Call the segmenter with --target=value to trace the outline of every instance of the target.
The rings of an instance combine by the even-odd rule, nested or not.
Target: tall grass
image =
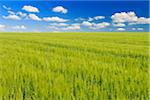
[[[113,99],[124,100],[128,99],[137,100],[148,100],[149,98],[148,89],[149,91],[149,67],[148,60],[149,62],[148,50],[149,46],[148,41],[148,33],[115,33],[110,33],[38,33],[0,33],[0,99],[3,100],[69,100],[115,100]]]

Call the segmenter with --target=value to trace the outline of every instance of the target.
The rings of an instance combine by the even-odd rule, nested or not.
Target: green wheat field
[[[143,32],[93,32],[73,33],[66,33],[0,33],[0,100],[115,100],[148,100],[149,98],[149,44],[148,37],[149,33]]]

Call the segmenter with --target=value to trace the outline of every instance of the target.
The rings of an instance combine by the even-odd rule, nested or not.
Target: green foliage
[[[128,99],[135,100],[149,100],[149,95],[148,93],[149,89],[149,57],[148,52],[149,48],[148,37],[148,33],[121,33],[117,32],[115,33],[108,33],[0,33],[0,100],[66,100],[115,100],[113,99],[124,100]]]

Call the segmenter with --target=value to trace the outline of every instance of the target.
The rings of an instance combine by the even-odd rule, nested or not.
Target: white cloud
[[[99,29],[104,28],[110,25],[110,24],[106,22],[98,23],[92,23],[85,21],[83,21],[82,24],[76,23],[68,25],[69,26],[58,28],[57,26],[57,29],[65,31],[70,30],[80,30],[81,28],[81,26],[80,25],[88,27],[91,29]]]
[[[99,29],[104,28],[110,25],[110,24],[106,22],[101,22],[103,23],[94,24],[93,27],[90,28],[94,29]]]
[[[94,18],[95,20],[104,19],[106,17],[104,16],[95,16]]]
[[[26,17],[27,15],[27,14],[20,12],[15,13],[21,17]]]
[[[138,27],[140,28],[132,28],[133,32],[134,31],[136,30],[141,31],[145,29]]]
[[[141,17],[137,19],[139,20],[135,23],[140,24],[150,24],[150,18],[147,18]]]
[[[132,23],[128,23],[128,25],[136,25],[136,23],[134,22],[130,22]]]
[[[53,26],[51,25],[47,27],[49,28],[49,29],[53,31],[56,30],[57,30],[61,29],[56,26]]]
[[[51,26],[55,26],[59,27],[68,26],[68,24],[64,23],[50,23]]]
[[[105,16],[94,16],[96,17],[83,18],[80,17],[75,19],[75,21],[86,21],[90,22],[96,20],[105,19]]]
[[[58,12],[66,14],[68,11],[68,10],[61,6],[56,6],[58,7],[55,7],[51,10],[54,12]]]
[[[51,25],[47,27],[52,31],[63,31],[76,30],[80,30],[81,26],[80,28],[80,24],[76,23],[72,24],[58,23],[52,23],[54,24],[49,24]]]
[[[83,21],[82,24],[83,26],[92,27],[93,24],[87,21]]]
[[[69,20],[57,17],[44,17],[43,20],[46,21],[59,22],[67,22]]]
[[[3,16],[4,19],[9,19],[16,20],[20,20],[21,18],[20,17],[16,15],[11,15],[11,14],[7,16]]]
[[[20,26],[16,25],[18,26],[13,26],[12,29],[19,30],[25,30],[27,28],[23,25]]]
[[[76,18],[75,21],[82,21],[87,19],[83,18],[79,17],[80,18]]]
[[[68,24],[64,23],[59,23],[58,26],[68,26]]]
[[[137,28],[137,30],[141,31],[145,29],[142,28]]]
[[[136,30],[136,28],[132,28],[132,30]]]
[[[6,29],[5,28],[6,26],[2,24],[0,24],[0,30]]]
[[[104,19],[105,19],[105,16],[96,16],[92,18],[91,17],[87,20],[89,21],[97,20]]]
[[[125,28],[117,28],[118,31],[125,31]]]
[[[116,23],[114,24],[113,25],[113,26],[118,27],[123,27],[127,26],[123,23]]]
[[[88,21],[93,21],[94,19],[90,17],[89,17]]]
[[[8,11],[8,13],[13,15],[16,14],[12,11]]]
[[[134,12],[126,12],[128,13],[124,12],[120,12],[122,13],[116,13],[113,15],[111,17],[113,21],[114,22],[118,23],[129,22],[136,22],[138,18],[137,17]]]
[[[8,11],[9,15],[5,16],[1,16],[5,19],[17,20],[21,20],[21,18],[26,16],[26,14],[21,12],[18,12],[16,13],[12,11]]]
[[[62,28],[62,30],[66,31],[69,30],[79,30],[80,29],[80,25],[78,24],[73,24],[67,27]]]
[[[25,5],[22,9],[28,12],[39,12],[38,8],[28,5]]]
[[[136,16],[135,12],[119,12],[121,13],[116,13],[111,16],[113,22],[116,23],[125,23],[126,22],[130,24],[128,25],[142,24],[150,24],[150,18],[140,17]]]
[[[130,25],[143,24],[150,24],[150,18],[141,17],[139,18],[138,18],[136,22],[132,22],[128,24]]]
[[[11,10],[12,9],[4,5],[2,7],[7,10]]]
[[[32,14],[30,14],[28,15],[29,19],[37,21],[41,21],[42,19],[37,16],[38,15]]]
[[[87,21],[83,21],[82,24],[82,25],[90,28],[91,29],[99,29],[104,28],[108,26],[110,26],[110,24],[106,22],[98,23],[91,23]]]
[[[26,14],[19,11],[20,12],[14,12],[9,10],[8,13],[10,15],[4,16],[3,17],[4,19],[8,19],[17,20],[21,20],[21,18],[26,16]]]
[[[104,22],[96,24],[96,29],[104,28],[108,26],[110,26],[110,24],[106,22]]]

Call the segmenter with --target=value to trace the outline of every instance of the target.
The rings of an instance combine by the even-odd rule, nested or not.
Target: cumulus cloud
[[[6,29],[5,28],[6,26],[2,24],[0,24],[0,30]]]
[[[75,19],[75,21],[88,21],[89,22],[102,19],[105,19],[105,16],[97,16],[93,17],[83,18],[80,17]]]
[[[113,21],[114,22],[118,23],[129,22],[133,22],[137,21],[138,18],[137,17],[135,13],[133,12],[126,12],[128,13],[124,12],[120,12],[122,13],[116,13],[113,15],[111,17]]]
[[[136,28],[132,28],[132,30],[136,30]]]
[[[145,29],[140,27],[138,28],[131,28],[131,30],[135,31],[136,30],[141,31]]]
[[[15,13],[21,17],[26,17],[27,15],[27,14],[20,12]]]
[[[110,25],[110,24],[106,22],[101,22],[103,23],[93,24],[93,28],[92,26],[91,29],[99,29],[104,28]]]
[[[39,12],[38,8],[28,5],[24,5],[26,6],[23,6],[22,10],[24,10],[28,12],[33,12],[38,13]]]
[[[11,15],[5,16],[2,17],[5,19],[9,19],[16,20],[20,20],[21,18],[19,16],[10,14]]]
[[[8,11],[8,13],[14,15],[16,13],[12,11]]]
[[[68,10],[61,6],[56,6],[58,7],[55,7],[51,10],[54,12],[59,12],[65,14],[69,11]]]
[[[54,17],[44,17],[43,20],[49,22],[47,21],[56,22],[67,22],[69,20],[61,18],[60,18],[56,16]]]
[[[141,31],[145,29],[142,28],[137,28],[137,30]]]
[[[18,26],[13,26],[12,29],[19,30],[25,30],[27,28],[23,25],[20,26],[16,25]]]
[[[116,23],[125,23],[126,22],[130,24],[128,25],[139,24],[150,24],[150,18],[140,17],[139,17],[134,13],[136,12],[119,12],[121,13],[116,13],[111,16],[113,22]]]
[[[12,9],[4,5],[2,7],[7,10],[11,10]]]
[[[66,31],[69,30],[79,30],[80,29],[80,25],[78,24],[73,24],[67,27],[62,28],[62,30]]]
[[[21,12],[17,12],[17,13],[12,11],[8,11],[8,14],[10,15],[5,16],[1,16],[5,19],[17,20],[21,20],[21,18],[26,16],[26,14]]]
[[[94,18],[95,20],[104,19],[106,17],[104,16],[95,16]]]
[[[97,20],[104,19],[105,19],[105,16],[96,16],[92,18],[91,17],[87,20],[89,21]]]
[[[113,25],[113,26],[118,27],[123,27],[127,26],[123,23],[116,23],[114,24]]]
[[[52,23],[54,24],[49,24],[51,25],[47,27],[53,31],[67,31],[76,30],[80,30],[81,26],[80,28],[80,24],[76,23],[72,24],[60,23]]]
[[[59,30],[60,28],[59,27],[50,25],[49,27],[48,25],[48,29],[52,30],[53,31]]]
[[[21,11],[18,12],[8,11],[9,15],[14,15],[22,17],[24,17],[28,14],[24,13],[20,12]]]
[[[93,23],[91,23],[87,21],[83,21],[82,24],[83,26],[92,27]]]
[[[150,24],[150,18],[147,18],[142,17],[138,18],[138,19],[136,23],[137,24]]]
[[[125,28],[117,28],[117,31],[125,31]]]
[[[51,23],[48,25],[54,26],[63,27],[64,26],[68,26],[68,24],[64,23]]]
[[[87,19],[83,18],[79,17],[80,18],[76,18],[75,21],[82,21]]]
[[[94,19],[90,17],[89,19],[88,17],[88,21],[93,21]]]
[[[28,17],[29,19],[37,21],[41,21],[42,19],[37,16],[38,15],[33,14],[29,14]]]
[[[138,18],[136,22],[132,22],[128,24],[130,25],[143,24],[150,24],[150,18],[141,17],[139,18]]]
[[[108,26],[110,26],[110,24],[106,22],[98,23],[91,23],[87,21],[83,21],[82,24],[82,25],[90,28],[91,29],[99,29],[104,28]]]

